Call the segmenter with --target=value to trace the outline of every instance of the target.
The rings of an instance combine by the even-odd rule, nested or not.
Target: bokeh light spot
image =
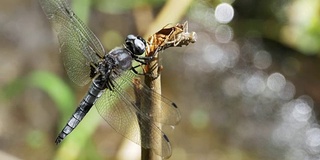
[[[272,63],[272,59],[270,54],[267,52],[263,50],[262,51],[258,51],[254,56],[253,62],[255,67],[257,67],[259,69],[265,69],[269,67]]]
[[[252,95],[257,95],[263,92],[265,88],[265,83],[263,79],[264,78],[257,74],[256,74],[254,75],[253,75],[249,78],[248,79],[246,82],[245,87],[248,92]]]
[[[294,117],[297,121],[304,122],[308,121],[311,116],[311,112],[312,110],[310,106],[306,103],[301,100],[297,100],[297,101],[294,106],[294,108],[292,112],[293,119]]]
[[[231,41],[233,37],[233,31],[231,27],[227,25],[220,25],[216,28],[215,35],[215,36],[218,42],[223,43],[227,43]]]
[[[319,147],[320,145],[320,129],[318,128],[313,128],[309,129],[306,133],[307,138],[306,142],[308,146],[313,147]]]
[[[285,78],[282,74],[278,73],[274,73],[270,75],[267,80],[267,85],[269,89],[275,92],[280,92],[284,87],[286,83],[286,79]]]
[[[223,23],[228,23],[233,19],[234,15],[234,11],[233,7],[229,4],[225,3],[222,3],[218,5],[215,10],[215,18],[218,22]]]

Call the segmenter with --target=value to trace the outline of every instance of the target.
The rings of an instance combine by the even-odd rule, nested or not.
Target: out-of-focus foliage
[[[78,17],[86,24],[87,24],[89,17],[90,13],[90,9],[92,2],[92,0],[77,0],[75,1],[71,1],[73,2],[72,5],[73,8]]]
[[[73,112],[75,103],[75,98],[71,90],[60,78],[55,75],[51,73],[46,72],[34,71],[36,72],[32,72],[32,74],[28,76],[27,82],[26,84],[36,87],[45,92],[49,95],[49,97],[53,99],[62,115],[61,117],[62,121],[67,121],[65,120],[69,119],[69,115]],[[9,87],[14,89],[14,86]]]
[[[11,100],[18,96],[20,96],[19,94],[29,87],[34,87],[39,89],[46,93],[55,102],[58,108],[64,116],[62,116],[62,120],[66,120],[73,111],[73,107],[71,107],[75,105],[75,99],[70,89],[60,78],[55,75],[51,73],[40,71],[34,71],[29,75],[25,77],[17,79],[9,84],[8,84],[2,88],[2,92],[1,92],[3,101],[4,100]]]
[[[262,36],[284,44],[296,49],[304,54],[313,55],[320,53],[320,48],[318,44],[320,43],[319,37],[320,33],[320,22],[319,18],[320,2],[316,0],[283,0],[261,1],[248,0],[244,1],[234,1],[235,8],[239,8],[239,15],[233,25],[235,29],[239,31],[238,34],[244,34],[251,30],[251,34],[262,35]]]
[[[306,54],[319,54],[320,52],[320,17],[319,19],[320,13],[320,1],[314,0],[295,0],[285,9],[288,20],[288,23],[284,25],[281,31],[282,37],[285,43],[297,48],[297,49]]]
[[[95,0],[95,3],[98,9],[104,12],[109,13],[120,13],[124,12],[129,11],[135,8],[147,6],[151,6],[156,7],[160,5],[164,4],[165,0],[125,0],[109,1],[111,0]]]

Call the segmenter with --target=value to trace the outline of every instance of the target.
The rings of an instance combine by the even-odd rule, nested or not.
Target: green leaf
[[[163,4],[166,1],[162,0],[116,0],[118,1],[110,0],[99,0],[96,4],[99,10],[108,13],[121,13],[129,10],[133,8],[144,6],[151,5],[155,6]]]
[[[92,1],[90,0],[79,0],[75,1],[72,1],[72,7],[77,16],[86,24],[87,24],[89,18],[90,8]]]
[[[30,74],[27,79],[28,79],[28,84],[34,87],[36,87],[42,90],[48,94],[50,98],[54,99],[53,100],[57,105],[59,111],[62,115],[62,120],[64,124],[73,112],[75,108],[75,98],[73,93],[69,86],[53,73],[42,71],[37,71]]]

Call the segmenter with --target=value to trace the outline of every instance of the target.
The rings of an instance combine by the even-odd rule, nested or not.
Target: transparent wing
[[[57,32],[60,46],[60,51],[62,55],[63,62],[68,75],[72,81],[79,85],[83,85],[87,84],[90,80],[90,65],[99,63],[100,58],[104,56],[105,52],[100,42],[94,34],[84,24],[74,13],[70,8],[65,1],[61,0],[39,0],[41,6],[56,32]]]
[[[107,90],[97,101],[95,105],[98,111],[103,118],[119,133],[125,137],[138,144],[145,148],[151,148],[150,143],[152,143],[154,147],[152,148],[155,153],[164,157],[170,157],[171,153],[171,147],[168,139],[164,133],[151,121],[154,117],[160,115],[151,115],[143,113],[136,104],[133,92],[133,88],[132,80],[129,81],[131,74],[126,74],[117,79],[114,84],[115,84],[115,88],[111,91]],[[166,122],[171,125],[177,124],[180,119],[180,114],[177,108],[171,109],[165,108],[168,107],[168,104],[159,111],[166,113],[172,111],[172,115],[179,116],[174,118],[167,117],[172,120],[165,120],[165,117],[163,116],[159,119],[160,123]],[[129,90],[125,91],[124,86],[130,85]],[[171,103],[166,98],[164,104]],[[156,98],[161,98],[161,95],[157,94]],[[150,92],[150,89],[142,89]],[[158,141],[158,138],[161,138],[161,142]],[[152,135],[149,133],[155,133]],[[130,73],[130,71],[126,72]]]
[[[175,103],[158,93],[150,89],[150,88],[143,84],[140,84],[143,86],[141,90],[142,97],[146,98],[146,101],[151,102],[149,101],[156,100],[160,101],[160,108],[156,110],[160,112],[148,114],[144,116],[148,116],[157,122],[167,125],[172,125],[172,126],[176,125],[180,122],[181,118],[181,115],[179,110]],[[124,80],[121,80],[127,82],[126,84],[128,84],[130,89],[134,88],[134,84],[132,82],[136,75],[129,71],[127,71],[120,77]],[[135,101],[135,96],[133,91],[129,92],[126,93],[130,94],[127,96],[133,101]],[[143,112],[139,110],[138,110],[138,112]]]

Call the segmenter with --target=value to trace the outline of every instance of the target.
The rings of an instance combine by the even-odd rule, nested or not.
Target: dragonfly
[[[77,126],[88,112],[94,106],[103,119],[117,132],[126,138],[140,145],[144,148],[150,148],[156,154],[166,158],[171,157],[171,148],[169,140],[165,134],[159,127],[160,124],[174,126],[178,124],[181,118],[180,112],[176,104],[143,84],[139,95],[147,101],[151,101],[151,99],[155,99],[161,102],[160,108],[158,109],[159,113],[145,113],[135,102],[136,98],[134,92],[135,85],[133,79],[137,76],[137,72],[133,63],[135,61],[141,64],[146,63],[150,58],[142,55],[146,50],[147,43],[142,37],[133,35],[128,35],[125,40],[123,46],[114,48],[108,52],[105,51],[100,41],[95,35],[76,15],[65,0],[38,0],[43,10],[57,34],[63,63],[68,76],[73,82],[81,86],[90,83],[88,91],[65,126],[56,138],[55,143],[58,144],[70,134]],[[150,130],[157,135],[150,136],[148,134]],[[149,142],[158,143],[154,146],[162,146],[160,147],[155,147]],[[156,140],[156,137],[161,137],[161,140]]]

